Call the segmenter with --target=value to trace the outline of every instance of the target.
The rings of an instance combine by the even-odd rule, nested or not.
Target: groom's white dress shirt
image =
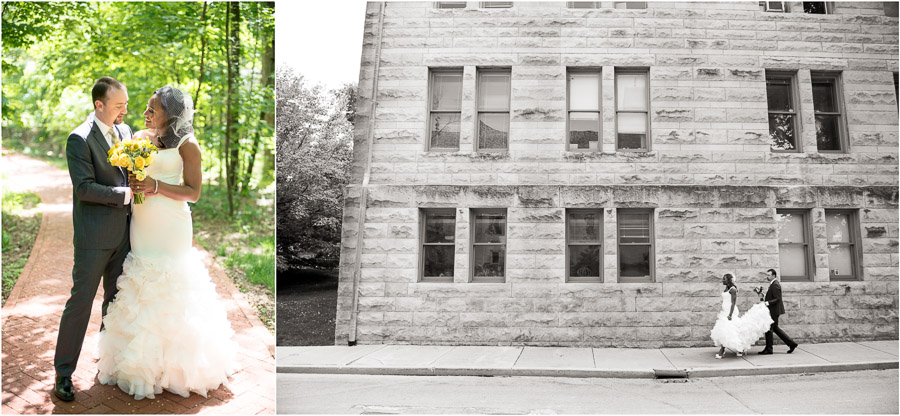
[[[111,148],[113,144],[112,138],[115,134],[116,138],[118,136],[113,128],[113,127],[108,126],[97,118],[95,114],[93,116],[95,122],[104,136],[106,140],[109,147]],[[115,187],[115,189],[125,192],[125,200],[124,204],[127,205],[129,204],[132,198],[132,192],[130,187]]]

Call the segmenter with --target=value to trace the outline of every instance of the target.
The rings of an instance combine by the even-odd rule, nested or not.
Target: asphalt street
[[[674,414],[678,413],[767,414],[898,414],[898,369],[791,375],[719,377],[679,380],[528,377],[478,377],[291,374],[277,373],[277,409],[280,414],[612,414]]]

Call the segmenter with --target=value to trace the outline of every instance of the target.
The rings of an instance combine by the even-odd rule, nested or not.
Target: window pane
[[[829,242],[851,242],[851,237],[849,225],[849,215],[845,213],[826,212],[826,218],[827,240]]]
[[[852,258],[852,246],[848,245],[841,245],[829,244],[829,273],[833,276],[846,276],[853,275]]]
[[[474,223],[474,243],[505,243],[506,217],[505,213],[476,213]]]
[[[453,114],[449,113],[431,113],[431,148],[458,148],[460,137],[460,113]]]
[[[617,136],[619,149],[646,149],[646,120],[648,115],[639,113],[619,113],[617,116]]]
[[[628,2],[613,2],[616,9],[647,9],[647,2],[626,1]]]
[[[827,12],[826,6],[826,2],[803,2],[804,12],[811,14],[826,14]]]
[[[598,213],[590,212],[580,212],[576,211],[568,214],[568,240],[571,242],[598,242],[601,238],[600,232],[601,218]]]
[[[833,84],[830,82],[812,82],[814,108],[815,112],[837,112],[835,104]]]
[[[478,119],[478,127],[479,149],[506,149],[508,141],[509,121],[509,114],[479,114]]]
[[[487,246],[473,246],[473,262],[474,276],[479,277],[502,277],[505,273],[505,245],[491,245]]]
[[[819,150],[841,150],[839,137],[838,116],[836,115],[816,115],[815,118],[816,128],[817,146]]]
[[[805,247],[801,245],[780,245],[779,250],[781,274],[784,276],[807,276],[807,260]]]
[[[620,277],[650,277],[650,246],[619,246],[619,261],[620,259],[619,271]]]
[[[443,245],[439,246],[424,246],[423,277],[452,277],[454,272],[454,246],[450,245]]]
[[[453,243],[455,240],[455,213],[447,212],[449,213],[427,213],[425,219],[425,243]]]
[[[645,74],[616,74],[617,98],[617,110],[647,111],[647,78]]]
[[[432,98],[432,110],[445,111],[459,111],[461,107],[462,74],[458,73],[433,73]]]
[[[510,73],[483,73],[480,78],[480,84],[478,87],[478,106],[479,110],[502,111],[508,110],[509,104]]]
[[[598,113],[569,113],[569,136],[570,150],[582,149],[589,150],[599,150],[600,121]]]
[[[570,97],[569,110],[599,110],[600,106],[599,98],[600,92],[600,75],[597,73],[578,73],[569,75],[570,83]]]
[[[465,8],[466,6],[466,2],[464,1],[446,1],[444,2],[438,2],[438,8],[442,9],[455,8]]]
[[[774,81],[767,84],[768,109],[772,111],[785,111],[792,112],[794,111],[791,98],[791,88],[789,84],[784,82]]]
[[[650,243],[650,227],[649,214],[645,213],[621,213],[620,211],[618,220],[619,228],[619,239],[620,243]]]
[[[794,116],[787,114],[769,114],[769,123],[770,145],[773,150],[797,150],[794,126]]]
[[[575,277],[600,277],[600,254],[601,250],[599,245],[592,245],[588,246],[569,246],[569,275]]]
[[[782,227],[779,232],[779,243],[801,243],[805,241],[805,236],[803,222],[805,217],[801,214],[795,213],[785,214],[784,213]]]

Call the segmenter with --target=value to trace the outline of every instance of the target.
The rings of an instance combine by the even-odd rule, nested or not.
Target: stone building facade
[[[764,284],[768,267],[782,272],[786,312],[780,323],[800,343],[898,338],[898,21],[895,3],[705,2],[469,2],[370,2],[367,7],[354,144],[355,166],[345,201],[336,342],[436,344],[659,347],[711,345],[709,333],[721,304],[722,274],[733,273],[740,288],[738,306],[743,312],[757,299],[750,289]]]

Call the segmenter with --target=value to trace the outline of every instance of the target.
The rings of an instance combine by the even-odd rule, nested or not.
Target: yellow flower
[[[114,152],[114,148],[111,148],[108,152],[108,156],[112,156]]]
[[[142,181],[146,178],[146,174],[142,171],[139,171],[135,173],[137,180]]]
[[[145,159],[145,166],[149,165],[152,163],[153,157],[152,155],[149,155],[143,159]]]
[[[143,169],[145,165],[145,160],[140,156],[138,156],[134,161],[136,170],[137,169]]]

